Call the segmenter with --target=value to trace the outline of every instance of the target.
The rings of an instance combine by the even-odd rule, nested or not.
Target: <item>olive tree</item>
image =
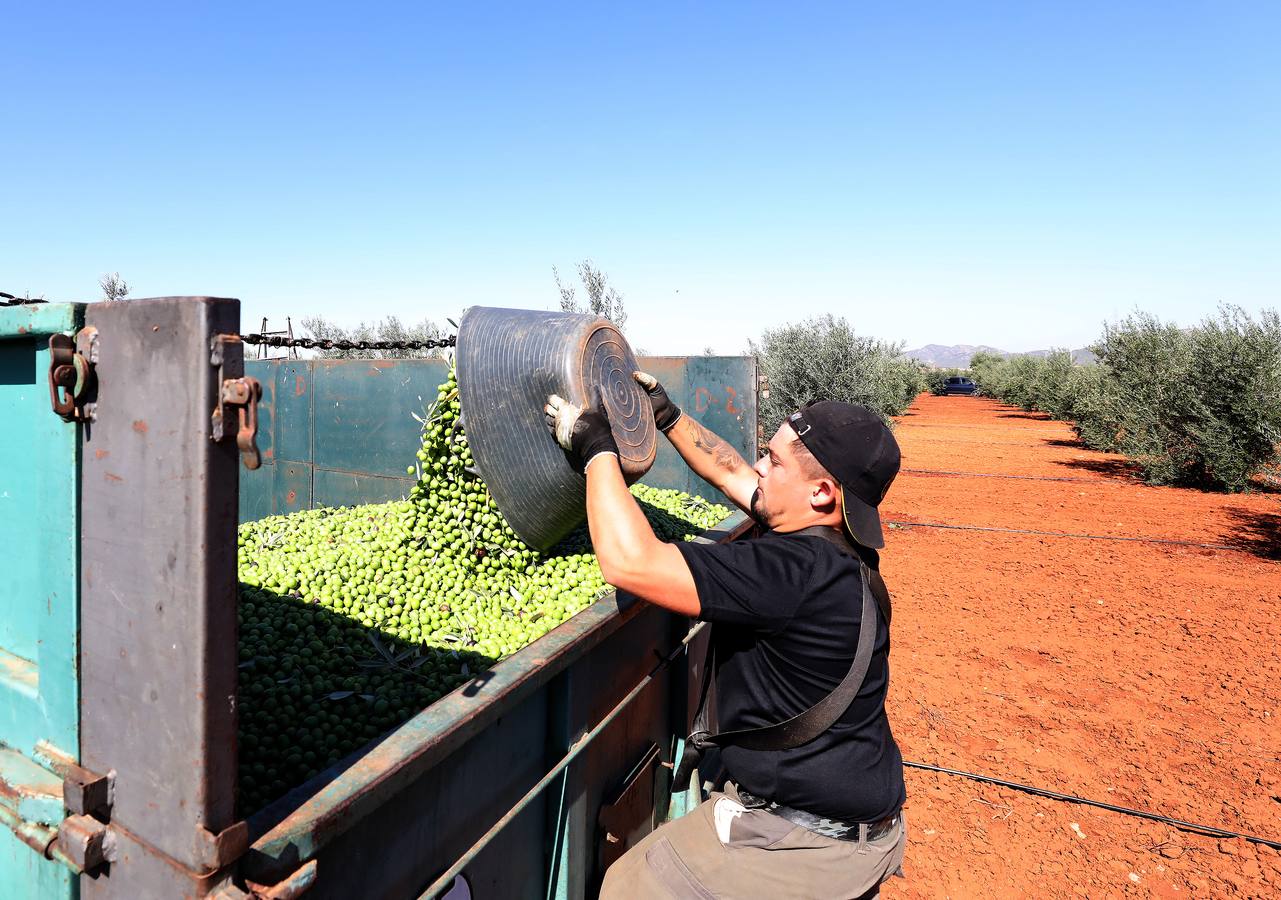
[[[769,385],[769,395],[760,402],[761,423],[771,432],[792,412],[814,399],[832,399],[865,405],[887,420],[903,412],[926,386],[920,365],[902,354],[903,345],[856,334],[846,320],[827,314],[763,331],[760,340],[748,342]]]
[[[608,276],[589,260],[585,260],[576,267],[586,297],[580,301],[576,286],[563,284],[557,268],[553,266],[553,275],[560,297],[560,307],[562,311],[594,314],[609,320],[622,332],[628,318],[623,303],[623,295],[609,284]]]

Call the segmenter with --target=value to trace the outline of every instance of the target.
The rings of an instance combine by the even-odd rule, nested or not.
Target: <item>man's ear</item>
[[[839,488],[832,480],[824,478],[816,482],[811,493],[811,506],[817,511],[828,511],[837,503],[839,495]]]

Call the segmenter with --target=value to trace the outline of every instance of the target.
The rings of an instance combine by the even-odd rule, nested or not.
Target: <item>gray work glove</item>
[[[609,453],[618,456],[618,450],[598,386],[593,390],[592,405],[586,408],[581,408],[554,394],[549,396],[545,408],[546,421],[558,444],[567,452],[571,464],[579,473],[585,473],[587,466],[599,455]]]
[[[632,374],[635,381],[644,388],[650,400],[657,428],[663,433],[667,433],[681,417],[682,411],[677,405],[673,403],[663,387],[653,375],[635,370]]]

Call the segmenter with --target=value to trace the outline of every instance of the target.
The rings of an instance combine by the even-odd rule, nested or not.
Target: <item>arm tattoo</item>
[[[711,456],[715,465],[726,470],[733,471],[746,462],[741,457],[726,441],[689,418],[689,428],[694,446],[706,454]]]

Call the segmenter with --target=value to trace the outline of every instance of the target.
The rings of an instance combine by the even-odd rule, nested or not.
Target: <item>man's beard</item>
[[[768,525],[767,521],[768,511],[764,505],[762,492],[759,485],[754,491],[749,504],[752,517],[759,523],[763,525]]]

